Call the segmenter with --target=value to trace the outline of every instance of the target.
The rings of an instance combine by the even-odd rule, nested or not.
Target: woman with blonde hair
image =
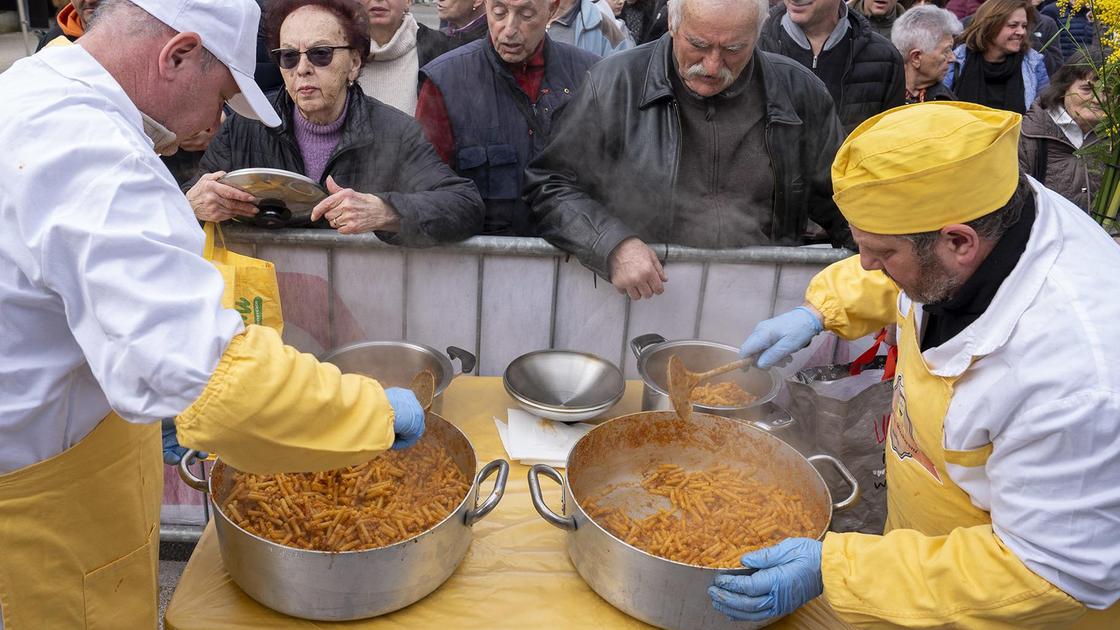
[[[1042,55],[1031,48],[1030,38],[1035,12],[1027,0],[987,0],[979,9],[962,35],[963,43],[954,50],[956,63],[951,66],[944,82],[961,100],[1020,113],[1026,112],[1049,81]]]

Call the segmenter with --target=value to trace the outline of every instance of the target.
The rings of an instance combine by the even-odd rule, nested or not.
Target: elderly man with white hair
[[[528,167],[525,191],[539,234],[555,245],[575,254],[584,264],[635,300],[662,293],[668,277],[650,243],[671,243],[710,249],[766,244],[801,244],[810,218],[825,228],[834,245],[847,244],[850,234],[832,199],[829,165],[843,137],[832,102],[823,84],[797,62],[754,49],[768,6],[767,0],[670,0],[670,32],[655,42],[599,61],[566,109],[548,145]]]
[[[956,95],[942,82],[954,58],[953,51],[954,38],[963,31],[960,21],[950,12],[932,5],[921,5],[908,11],[895,21],[891,37],[892,42],[903,56],[906,88],[905,97],[906,104],[940,100],[956,100]]]

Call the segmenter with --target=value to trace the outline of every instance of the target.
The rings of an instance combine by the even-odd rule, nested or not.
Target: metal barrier
[[[665,295],[633,303],[607,283],[540,238],[480,237],[433,249],[405,249],[385,244],[371,234],[347,236],[331,230],[292,230],[268,231],[234,227],[226,230],[226,239],[233,249],[277,263],[286,319],[286,341],[316,355],[344,344],[370,339],[406,339],[439,348],[455,345],[474,350],[479,359],[479,375],[498,375],[514,357],[537,348],[560,347],[591,352],[617,362],[631,379],[636,376],[633,359],[628,359],[627,340],[638,333],[657,332],[671,338],[701,338],[736,344],[759,321],[800,303],[808,280],[821,268],[851,254],[847,251],[828,248],[757,247],[731,250],[707,250],[668,245],[652,245],[664,263],[669,280]]]
[[[637,378],[636,365],[628,347],[629,338],[654,331],[670,339],[701,338],[737,346],[757,322],[802,303],[807,282],[823,267],[852,253],[828,248],[757,247],[729,250],[707,250],[668,245],[651,245],[663,261],[668,279],[665,294],[635,303],[541,238],[475,237],[459,243],[428,249],[407,249],[385,244],[373,235],[341,235],[332,230],[263,230],[234,226],[223,229],[226,244],[235,251],[276,263],[285,319],[285,341],[317,356],[335,347],[366,340],[409,340],[441,349],[454,345],[473,350],[478,358],[478,375],[500,375],[511,360],[524,353],[543,348],[565,348],[595,353],[619,364],[628,378]],[[160,538],[179,541],[196,540],[207,517],[201,494],[181,486],[176,476],[165,485],[165,519]],[[805,363],[810,355],[828,360],[849,349],[824,336],[800,354],[790,369]]]

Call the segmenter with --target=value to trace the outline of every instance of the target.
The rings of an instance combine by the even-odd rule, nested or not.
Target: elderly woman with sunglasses
[[[203,157],[197,179],[186,194],[199,220],[220,221],[236,216],[252,216],[258,211],[251,196],[218,181],[226,172],[249,167],[277,168],[301,173],[323,184],[330,195],[313,210],[311,220],[319,226],[330,226],[345,234],[375,231],[381,238],[404,245],[421,246],[467,238],[481,230],[484,205],[473,183],[457,176],[441,161],[413,118],[364,94],[355,82],[368,46],[368,13],[356,0],[281,0],[269,3],[266,18],[274,59],[280,67],[285,87],[270,97],[284,124],[275,130],[235,114],[228,118]]]

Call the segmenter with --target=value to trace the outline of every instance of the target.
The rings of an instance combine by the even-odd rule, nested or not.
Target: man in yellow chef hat
[[[833,165],[834,198],[849,223],[861,253],[821,271],[810,284],[804,305],[758,325],[740,350],[764,368],[786,358],[824,329],[853,340],[893,322],[899,326],[899,360],[887,450],[888,516],[883,536],[829,532],[822,541],[794,538],[743,557],[742,564],[759,570],[750,576],[719,576],[709,591],[715,607],[733,618],[759,621],[785,615],[820,595],[842,621],[859,627],[970,628],[1120,628],[1120,460],[1120,335],[1120,249],[1083,211],[1019,172],[1016,155],[1020,115],[966,103],[934,102],[895,108],[861,124],[841,147]]]

